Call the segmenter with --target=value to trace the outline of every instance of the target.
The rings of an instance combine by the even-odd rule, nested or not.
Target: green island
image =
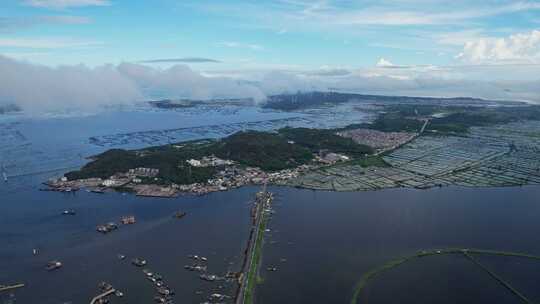
[[[498,256],[522,258],[536,260],[540,261],[540,256],[524,253],[490,250],[463,248],[448,248],[446,249],[424,250],[412,255],[395,259],[387,262],[379,267],[364,273],[356,285],[350,302],[352,304],[358,304],[360,296],[367,286],[372,281],[377,277],[388,271],[397,267],[414,259],[435,256],[439,256],[451,254],[457,254],[462,255],[477,266],[519,298],[522,302],[531,304],[532,302],[510,284],[484,265],[479,262],[473,255],[483,255]]]
[[[360,124],[348,126],[347,128],[367,128],[386,132],[413,131],[419,130],[422,126],[423,122],[420,118],[429,119],[430,121],[425,130],[427,134],[432,133],[465,133],[469,131],[471,127],[476,127],[510,123],[525,120],[540,120],[540,106],[530,105],[490,107],[472,106],[450,106],[428,105],[397,104],[395,105],[389,105],[384,107],[384,113],[380,114],[372,124]]]
[[[373,149],[367,146],[357,144],[353,140],[336,135],[334,130],[325,130],[302,128],[286,128],[273,132],[265,132],[251,131],[239,132],[220,140],[212,140],[208,139],[154,147],[138,150],[125,150],[115,149],[107,151],[94,157],[93,161],[89,163],[80,170],[67,173],[66,177],[71,180],[89,178],[107,178],[118,172],[125,172],[132,168],[143,167],[159,169],[158,181],[162,183],[172,183],[187,184],[205,181],[213,176],[219,166],[190,166],[185,162],[190,159],[200,159],[206,156],[214,155],[219,158],[231,160],[245,167],[258,167],[264,171],[273,172],[297,167],[308,163],[314,159],[316,153],[323,150],[360,157],[373,153]]]
[[[183,192],[199,194],[225,190],[251,184],[273,184],[320,190],[347,191],[373,190],[397,187],[427,188],[450,185],[475,186],[508,186],[540,183],[540,164],[538,134],[531,133],[540,122],[540,106],[526,105],[509,105],[492,107],[478,106],[419,104],[386,104],[372,123],[355,124],[336,129],[284,128],[273,131],[241,131],[221,139],[205,139],[132,150],[112,149],[96,156],[80,170],[67,173],[64,178],[48,183],[51,187],[60,191],[85,187],[102,191],[106,189],[131,192],[144,196],[173,197]]]

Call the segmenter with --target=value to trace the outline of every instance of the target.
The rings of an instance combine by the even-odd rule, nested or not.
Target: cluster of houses
[[[345,155],[331,152],[325,152],[321,151],[317,156],[316,154],[315,160],[319,162],[320,163],[329,165],[337,163],[338,162],[347,161],[351,160],[349,159],[351,158]]]
[[[175,187],[181,192],[186,192],[200,195],[218,191],[224,191],[246,185],[279,184],[283,184],[287,181],[298,176],[303,173],[316,168],[314,165],[303,165],[296,168],[280,170],[276,172],[268,173],[256,167],[247,167],[243,168],[235,166],[227,167],[217,173],[213,179],[209,179],[206,183],[197,183],[186,185],[172,185]]]
[[[303,165],[295,168],[269,173],[257,167],[245,167],[237,166],[234,161],[221,159],[212,155],[203,157],[199,159],[190,159],[185,162],[194,167],[220,167],[224,168],[212,178],[203,183],[196,183],[184,185],[174,184],[164,186],[151,183],[151,179],[156,179],[159,174],[159,169],[142,167],[131,169],[124,173],[117,173],[107,179],[95,178],[82,179],[69,182],[65,177],[50,183],[50,187],[63,187],[67,186],[81,188],[85,187],[101,191],[105,188],[125,187],[130,188],[138,195],[144,196],[173,197],[183,192],[202,195],[207,193],[226,190],[252,184],[258,185],[265,184],[284,184],[289,180],[297,177],[301,174],[324,165],[333,164],[340,161],[349,161],[349,156],[333,153],[327,151],[316,156],[317,164]]]
[[[376,130],[366,129],[354,129],[337,133],[338,135],[346,138],[350,138],[357,143],[369,146],[378,150],[384,150],[394,148],[399,146],[415,138],[415,136],[418,134],[406,132],[384,132]]]
[[[224,160],[214,156],[215,155],[210,155],[212,156],[206,156],[200,159],[201,160],[194,159],[190,159],[185,161],[190,165],[194,167],[212,167],[225,166],[229,166],[234,164],[234,161],[230,160]]]
[[[159,169],[139,167],[139,168],[130,169],[125,173],[117,173],[109,178],[102,182],[102,186],[107,187],[120,187],[126,185],[131,182],[138,184],[142,183],[144,178],[156,178],[159,173]]]

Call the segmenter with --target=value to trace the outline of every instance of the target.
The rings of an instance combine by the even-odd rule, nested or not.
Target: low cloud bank
[[[0,105],[14,104],[20,107],[27,113],[36,113],[73,110],[94,111],[110,106],[131,104],[145,100],[154,96],[177,98],[210,99],[215,98],[232,98],[249,97],[257,101],[265,100],[265,94],[256,86],[241,84],[236,80],[223,77],[206,77],[184,65],[176,65],[170,68],[162,70],[138,64],[124,63],[116,66],[110,65],[92,68],[81,65],[71,66],[62,66],[54,68],[18,61],[6,57],[0,56]]]
[[[51,111],[80,110],[92,110],[113,104],[127,104],[142,98],[139,88],[130,80],[123,75],[114,66],[105,66],[92,69],[81,65],[75,66],[65,66],[53,68],[21,62],[0,56],[0,105],[14,104],[22,108],[25,112],[36,113]]]
[[[506,80],[488,81],[460,78],[453,74],[445,74],[439,71],[410,72],[393,69],[365,70],[342,70],[338,73],[298,72],[263,72],[257,77],[251,77],[246,73],[246,79],[240,80],[229,77],[208,77],[184,65],[175,65],[164,70],[139,64],[127,63],[90,68],[83,65],[69,66],[62,66],[54,68],[23,62],[0,56],[0,105],[15,104],[28,113],[38,113],[61,111],[96,111],[110,106],[127,105],[157,97],[202,99],[225,98],[252,98],[257,102],[264,101],[266,96],[274,94],[333,89],[369,94],[452,97],[477,97],[490,99],[523,100],[540,102],[540,81],[510,81]]]

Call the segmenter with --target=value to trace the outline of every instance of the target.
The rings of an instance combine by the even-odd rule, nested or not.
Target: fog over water
[[[222,71],[200,72],[183,63],[162,68],[136,63],[111,64],[94,67],[82,65],[63,65],[52,67],[13,59],[0,55],[0,105],[16,105],[27,113],[36,115],[53,112],[94,112],[117,106],[131,106],[150,99],[169,98],[177,99],[182,98],[205,100],[224,98],[251,98],[255,104],[263,103],[267,96],[277,94],[316,91],[338,90],[368,94],[449,97],[476,97],[490,99],[517,100],[540,102],[540,97],[537,93],[540,88],[540,82],[528,78],[509,81],[504,79],[488,81],[482,80],[484,71],[475,76],[478,80],[463,78],[459,69],[434,69],[439,72],[434,73],[433,69],[399,68],[385,66],[370,68],[340,70],[336,72],[326,69],[306,71],[266,70],[255,72],[245,72],[232,76],[232,72]],[[496,72],[497,66],[490,68]],[[525,74],[529,73],[527,69],[523,69]]]

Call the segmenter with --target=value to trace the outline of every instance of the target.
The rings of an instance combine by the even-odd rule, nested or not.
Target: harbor
[[[13,263],[3,264],[0,276],[0,284],[24,282],[26,287],[4,291],[0,295],[0,303],[14,299],[14,303],[35,303],[52,304],[69,302],[76,303],[88,303],[103,291],[95,288],[99,282],[107,282],[124,293],[122,300],[112,293],[109,297],[111,303],[121,302],[134,303],[140,302],[153,303],[160,294],[155,283],[150,281],[142,270],[147,269],[160,275],[171,290],[175,292],[175,303],[184,302],[190,303],[217,302],[217,294],[232,297],[236,289],[236,282],[233,274],[239,271],[243,246],[249,232],[249,214],[244,203],[257,189],[247,189],[231,193],[221,192],[204,197],[191,196],[170,200],[144,198],[116,193],[101,195],[81,191],[75,195],[59,195],[55,193],[33,191],[23,193],[20,203],[8,205],[0,217],[4,233],[11,233],[12,229],[17,229],[25,242],[10,243],[9,238],[0,251],[3,256],[14,256]],[[17,216],[12,214],[9,208],[24,208],[34,206],[49,207],[44,212],[50,215],[44,218],[39,214],[25,213],[26,218],[30,217],[40,221],[38,234],[30,231]],[[218,277],[212,282],[199,278],[202,272],[185,270],[183,266],[194,264],[195,260],[188,258],[190,254],[202,258],[196,262],[207,266],[206,274]],[[105,235],[96,232],[96,225],[104,224],[114,220],[119,228]],[[120,224],[122,217],[129,223],[131,215],[135,217],[136,224]],[[75,216],[61,215],[62,210],[76,210]],[[131,264],[134,258],[139,258],[140,268]],[[223,235],[223,227],[229,227],[229,233]],[[51,261],[51,272],[45,268]],[[60,262],[62,266],[56,269],[56,262]],[[12,194],[5,197],[10,203]]]
[[[213,193],[207,196],[185,196],[172,200],[152,199],[114,193],[103,196],[81,191],[76,196],[34,191],[35,196],[23,196],[19,204],[11,204],[12,208],[47,206],[48,218],[34,217],[42,220],[39,227],[48,243],[41,243],[8,209],[2,216],[4,231],[22,231],[28,244],[11,244],[0,249],[3,254],[17,256],[0,276],[1,282],[24,282],[27,286],[2,294],[5,299],[11,293],[15,294],[18,303],[33,303],[45,296],[50,300],[41,303],[50,304],[67,302],[86,303],[102,292],[94,287],[101,281],[108,282],[124,293],[122,300],[129,303],[152,302],[157,294],[155,286],[141,270],[146,269],[159,273],[175,293],[175,302],[201,303],[221,301],[208,299],[218,294],[232,297],[221,302],[235,302],[240,273],[250,273],[243,265],[251,229],[257,226],[250,214],[260,187],[244,187],[233,191]],[[362,274],[396,257],[424,248],[443,248],[450,246],[469,248],[496,248],[502,237],[508,243],[504,251],[518,251],[511,248],[532,248],[523,252],[539,253],[540,249],[525,239],[533,239],[537,222],[527,214],[537,206],[538,191],[535,187],[474,189],[452,187],[422,191],[401,189],[357,193],[312,191],[282,187],[268,187],[273,194],[271,226],[258,230],[272,229],[271,236],[265,231],[264,259],[259,261],[258,274],[265,282],[257,284],[256,274],[254,299],[265,298],[264,303],[283,303],[290,299],[296,302],[308,302],[317,299],[328,302],[349,303],[351,290]],[[137,222],[103,237],[95,231],[95,224],[134,215]],[[534,289],[518,286],[519,281],[511,281],[512,285],[534,302]],[[49,272],[44,269],[47,261],[60,260],[64,266],[60,269]],[[343,281],[333,292],[328,292],[327,281]],[[142,267],[131,266],[131,260],[138,257],[148,262]],[[514,209],[508,210],[508,195],[521,203]],[[58,214],[65,209],[77,210],[75,218]],[[176,211],[188,213],[180,221],[175,218]],[[508,230],[508,221],[515,218],[522,220],[512,222],[512,229]],[[486,291],[499,297],[500,288],[493,290]],[[523,240],[512,237],[517,232],[524,234]],[[486,201],[475,201],[478,195],[486,197]],[[39,248],[39,254],[32,256],[32,248]],[[443,294],[445,298],[456,299],[454,294]],[[299,296],[297,287],[307,291]],[[223,235],[223,227],[228,227],[229,233]],[[290,279],[296,284],[282,284]],[[379,244],[380,250],[373,249],[374,244]],[[107,271],[87,271],[100,268]],[[427,289],[427,294],[439,299]],[[80,217],[88,222],[75,221]],[[481,212],[489,207],[490,213]],[[502,223],[494,228],[492,223]],[[209,281],[201,278],[202,273]],[[306,280],[305,273],[311,274]],[[185,269],[186,265],[195,269]]]

